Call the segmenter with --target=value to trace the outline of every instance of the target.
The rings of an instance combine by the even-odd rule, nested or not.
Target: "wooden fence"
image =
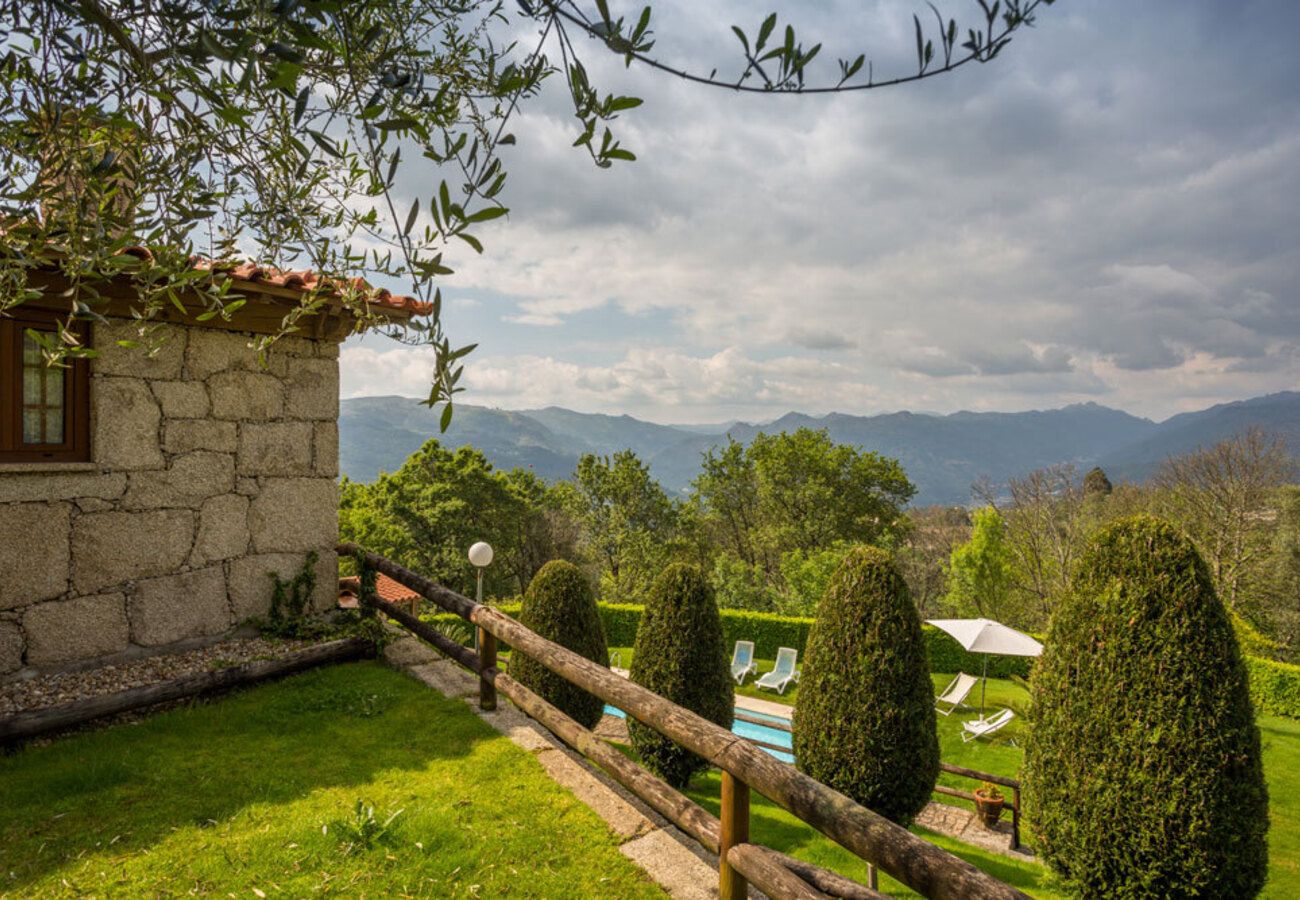
[[[881,897],[876,891],[830,871],[750,842],[749,799],[752,788],[823,834],[927,898],[1022,898],[1024,894],[780,761],[739,736],[532,632],[501,612],[475,602],[382,557],[345,542],[337,552],[359,558],[363,565],[393,578],[442,609],[457,615],[478,628],[479,653],[457,643],[407,611],[370,594],[362,600],[480,677],[480,707],[494,710],[499,692],[719,858],[719,897],[723,900],[745,899],[749,883],[775,899],[837,897],[858,900]],[[495,666],[498,640],[707,760],[722,771],[721,818],[714,816],[627,757]]]

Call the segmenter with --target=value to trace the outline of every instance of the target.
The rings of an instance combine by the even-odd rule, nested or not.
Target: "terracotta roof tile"
[[[320,288],[322,280],[320,274],[311,270],[283,270],[250,262],[216,261],[204,258],[195,257],[190,260],[195,269],[220,272],[234,279],[253,283],[270,285],[288,289],[305,291]],[[364,279],[358,277],[350,280],[349,287],[361,294],[373,305],[406,311],[413,315],[427,316],[432,312],[432,304],[407,295],[396,295],[384,288],[374,288]],[[325,288],[338,293],[339,282],[325,283]],[[141,250],[148,252],[145,248],[129,248],[126,252]]]
[[[408,603],[414,599],[420,599],[422,595],[406,587],[392,578],[382,574],[377,574],[376,592],[381,599],[394,603]],[[360,580],[358,576],[348,576],[340,579],[340,605],[345,594],[353,598],[357,597],[360,591]]]

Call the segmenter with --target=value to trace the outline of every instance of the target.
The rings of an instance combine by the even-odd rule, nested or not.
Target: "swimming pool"
[[[792,735],[786,731],[757,724],[737,720],[733,723],[732,732],[742,737],[779,746],[788,750],[782,751],[767,747],[759,747],[784,762],[793,763],[795,759],[789,750],[792,746]],[[769,720],[775,723],[789,724],[789,719],[737,707],[735,712],[740,712],[749,717]],[[605,713],[620,718],[626,718],[624,711],[606,704]]]

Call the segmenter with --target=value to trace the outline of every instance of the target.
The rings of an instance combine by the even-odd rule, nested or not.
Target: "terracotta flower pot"
[[[982,791],[978,790],[975,792],[977,813],[983,825],[987,828],[993,828],[1000,819],[1004,804],[1004,798],[1000,796],[993,798],[985,797]]]

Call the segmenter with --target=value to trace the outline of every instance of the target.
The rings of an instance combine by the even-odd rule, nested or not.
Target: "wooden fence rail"
[[[734,816],[734,840],[727,844],[725,825],[714,831],[711,823],[692,812],[693,802],[631,762],[617,779],[658,811],[719,855],[722,897],[742,896],[747,880],[775,898],[821,896],[825,892],[765,849],[749,852],[747,809],[741,829],[739,795],[753,789],[865,860],[923,895],[936,898],[1021,898],[1024,894],[780,761],[735,734],[542,637],[497,610],[479,604],[382,557],[345,542],[337,552],[357,557],[363,565],[393,578],[445,610],[459,615],[486,633],[709,761],[744,790],[734,791],[732,810],[724,800],[723,821]],[[494,700],[498,689],[563,740],[604,767],[597,753],[619,768],[610,755],[621,756],[568,717],[468,649],[447,638],[411,614],[372,595],[361,598],[481,677],[481,698]],[[803,884],[797,891],[787,877],[793,875]],[[568,738],[547,719],[570,733]]]

